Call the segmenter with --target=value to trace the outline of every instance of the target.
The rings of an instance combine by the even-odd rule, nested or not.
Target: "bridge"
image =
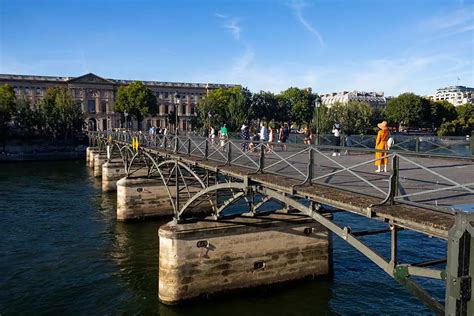
[[[174,226],[167,231],[183,231],[188,223],[225,223],[227,219],[238,218],[244,221],[258,220],[270,213],[296,214],[311,219],[321,227],[345,240],[389,275],[406,286],[431,309],[438,314],[473,315],[474,302],[471,298],[471,280],[474,273],[474,214],[462,211],[474,203],[474,157],[414,152],[406,150],[383,151],[389,161],[389,173],[374,173],[375,149],[291,144],[284,147],[277,143],[252,142],[234,139],[223,142],[195,136],[149,135],[138,133],[108,131],[90,134],[90,147],[102,160],[120,164],[123,174],[130,179],[137,175],[143,178],[154,179],[161,183],[172,211]],[[411,230],[448,241],[446,257],[421,262],[398,262],[398,233],[403,230]],[[334,212],[348,212],[385,223],[386,229],[352,231],[350,227],[337,224],[331,219]],[[441,280],[446,283],[446,298],[444,306],[414,281],[412,277],[421,277]],[[359,237],[385,233],[391,234],[390,255],[387,259],[365,244]],[[209,251],[212,245],[206,239],[196,246]],[[261,262],[255,262],[256,270],[266,265]],[[308,236],[313,230],[305,227],[304,232]],[[341,156],[332,156],[334,151],[340,152]]]

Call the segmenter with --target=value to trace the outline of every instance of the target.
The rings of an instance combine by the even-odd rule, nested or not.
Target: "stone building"
[[[351,91],[353,92],[345,91],[340,92],[334,92],[321,95],[321,99],[322,103],[328,107],[330,107],[334,104],[340,102],[338,103],[346,104],[350,101],[361,101],[369,103],[372,107],[377,108],[383,107],[387,105],[387,100],[383,92],[371,92]]]
[[[85,115],[87,130],[102,130],[125,127],[123,115],[114,111],[114,104],[117,97],[117,91],[119,86],[127,85],[135,81],[129,80],[105,79],[90,73],[79,77],[63,77],[43,76],[0,74],[0,84],[10,84],[14,89],[17,97],[23,97],[29,100],[32,107],[36,106],[50,87],[60,86],[68,88],[77,104],[81,106],[82,111]],[[137,129],[144,129],[152,126],[159,127],[172,127],[168,121],[168,114],[174,112],[176,106],[180,130],[191,130],[191,120],[196,114],[195,110],[199,101],[213,89],[233,87],[233,85],[224,84],[180,83],[172,82],[142,81],[145,86],[151,90],[157,99],[158,113],[153,116],[146,116],[139,126],[139,122],[128,116],[128,126]],[[176,91],[180,98],[175,100]]]
[[[440,101],[444,100],[449,102],[455,106],[457,106],[468,103],[474,103],[474,88],[467,87],[463,86],[452,86],[448,87],[442,88],[437,89],[436,93],[432,97],[432,101]]]

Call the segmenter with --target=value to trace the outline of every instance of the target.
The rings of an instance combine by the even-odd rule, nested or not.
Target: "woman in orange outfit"
[[[376,140],[376,144],[375,149],[382,150],[388,150],[388,148],[387,143],[390,136],[390,133],[387,126],[387,122],[383,121],[382,123],[377,124],[378,128],[380,129],[378,132]],[[377,160],[376,159],[375,164],[377,167],[376,173],[377,171],[377,173],[381,172],[381,166],[383,163],[384,167],[383,171],[387,173],[388,159],[387,157],[386,159],[387,153],[383,152],[376,152],[375,156]]]

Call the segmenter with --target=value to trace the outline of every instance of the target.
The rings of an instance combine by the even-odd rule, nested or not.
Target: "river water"
[[[123,314],[198,315],[319,315],[431,314],[429,310],[404,288],[339,238],[334,237],[334,276],[329,280],[319,280],[264,289],[178,306],[169,307],[158,303],[158,259],[159,247],[157,231],[162,222],[150,222],[127,224],[115,222],[116,193],[102,193],[100,182],[93,177],[83,161],[39,162],[2,164],[0,170],[0,305],[0,315],[35,314]],[[408,231],[403,231],[399,233],[400,262],[412,262],[444,257],[446,249],[445,242]],[[337,213],[334,219],[356,229],[380,228],[382,224],[372,223],[354,215]],[[363,240],[387,257],[390,243],[388,233],[383,236],[366,236]],[[433,280],[419,280],[437,299],[443,299],[444,289],[442,282]]]

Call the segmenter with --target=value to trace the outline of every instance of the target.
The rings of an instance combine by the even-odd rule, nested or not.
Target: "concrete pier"
[[[124,177],[125,175],[124,165],[122,161],[108,161],[102,165],[102,191],[106,192],[117,191],[117,181]]]
[[[276,213],[263,217],[239,217],[231,220],[213,221],[200,221],[195,223],[177,224],[171,222],[160,227],[159,232],[160,243],[159,266],[159,300],[166,304],[175,304],[182,301],[227,291],[321,276],[326,276],[332,274],[332,246],[330,234],[321,225],[306,217],[298,215]]]
[[[107,157],[106,153],[100,153],[100,155],[97,151],[97,153],[94,153],[94,176],[97,177],[101,177],[102,175],[102,165],[107,162]]]
[[[98,148],[90,148],[88,152],[88,164],[89,168],[93,169],[94,167],[94,159],[95,155],[99,153],[99,152]]]
[[[129,221],[143,219],[151,217],[160,217],[173,215],[173,209],[167,192],[162,180],[143,178],[127,178],[125,177],[116,182],[117,188],[117,220],[122,221]],[[174,189],[170,188],[172,196],[175,193]]]

